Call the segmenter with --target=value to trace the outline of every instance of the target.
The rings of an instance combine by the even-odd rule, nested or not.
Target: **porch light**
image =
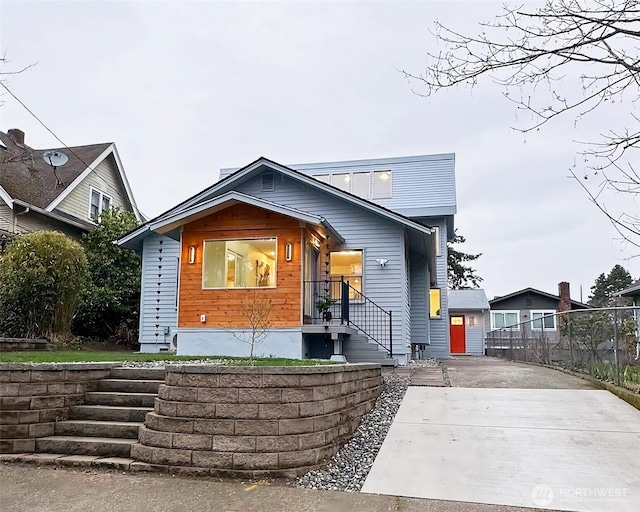
[[[293,248],[291,243],[287,243],[285,246],[285,260],[288,262],[292,260],[292,256]]]
[[[194,246],[189,246],[188,251],[188,263],[190,264],[194,264],[196,259],[196,247]]]

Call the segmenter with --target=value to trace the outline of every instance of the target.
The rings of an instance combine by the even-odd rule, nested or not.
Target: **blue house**
[[[266,330],[256,353],[284,357],[333,357],[355,361],[407,364],[416,345],[427,357],[446,357],[450,354],[446,284],[447,242],[453,235],[453,219],[456,212],[454,154],[433,155],[282,166],[263,157],[239,169],[222,169],[220,181],[135,230],[118,242],[143,254],[140,336],[141,351],[148,352],[175,349],[178,354],[246,356],[249,348],[241,342],[251,329],[246,305],[267,302],[270,306]]]

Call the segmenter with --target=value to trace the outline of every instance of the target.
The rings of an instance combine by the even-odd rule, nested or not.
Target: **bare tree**
[[[635,213],[610,211],[604,201],[606,192],[637,194],[640,189],[640,176],[632,163],[632,150],[640,148],[640,119],[633,111],[640,92],[640,0],[546,0],[544,6],[534,10],[504,6],[501,14],[492,21],[480,24],[481,33],[472,37],[435,22],[435,35],[444,48],[441,52],[428,54],[426,71],[420,75],[404,72],[408,79],[421,87],[415,92],[427,96],[439,90],[460,85],[475,86],[482,77],[491,79],[502,87],[504,97],[513,102],[518,110],[530,113],[533,120],[528,126],[514,128],[524,133],[537,130],[553,119],[564,114],[575,115],[576,122],[600,107],[626,102],[627,110],[620,116],[611,115],[598,140],[585,142],[585,150],[579,153],[582,170],[577,172],[575,162],[570,172],[588,194],[591,200],[610,220],[621,235],[636,245],[640,246],[640,219]],[[589,182],[579,179],[578,174],[586,178],[599,177]],[[574,86],[565,92],[566,83]]]
[[[8,69],[7,66],[10,62],[7,56],[6,50],[0,54],[0,88],[5,90],[11,94],[6,82],[6,77],[13,75],[19,74],[29,69],[36,64],[31,64],[18,69]],[[0,97],[6,93],[4,91],[0,91]],[[3,103],[0,99],[0,107]]]
[[[240,341],[249,345],[250,349],[249,363],[253,367],[256,348],[257,349],[265,339],[272,324],[270,318],[273,307],[271,300],[260,291],[255,290],[247,290],[241,305],[240,311],[247,321],[247,327],[239,331],[232,333],[234,337]]]

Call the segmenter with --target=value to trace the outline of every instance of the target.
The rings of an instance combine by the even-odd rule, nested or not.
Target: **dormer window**
[[[93,220],[97,220],[104,211],[108,211],[111,207],[112,202],[112,198],[104,193],[96,189],[92,188],[90,190],[90,199],[89,218]]]

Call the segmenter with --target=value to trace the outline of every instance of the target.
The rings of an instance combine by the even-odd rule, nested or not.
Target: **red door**
[[[453,354],[466,354],[465,322],[465,316],[450,316],[450,352]]]

